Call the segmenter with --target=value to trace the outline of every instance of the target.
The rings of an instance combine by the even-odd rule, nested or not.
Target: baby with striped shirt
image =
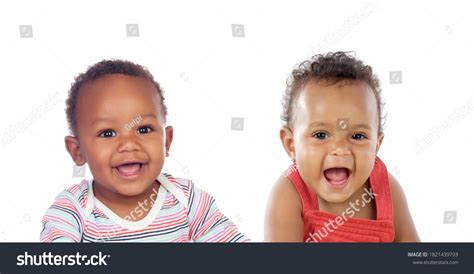
[[[131,62],[119,60],[104,60],[88,68],[86,72],[77,76],[69,92],[66,113],[71,135],[65,137],[65,146],[76,165],[81,166],[87,163],[93,176],[92,180],[84,180],[60,193],[43,218],[43,227],[40,237],[42,242],[192,242],[242,242],[249,241],[226,216],[220,212],[213,197],[196,187],[191,180],[177,178],[162,172],[165,158],[169,155],[169,151],[173,138],[173,128],[166,125],[167,110],[161,88],[147,69]]]

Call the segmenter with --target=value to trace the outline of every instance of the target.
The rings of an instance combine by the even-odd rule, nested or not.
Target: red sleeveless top
[[[325,212],[319,211],[318,201],[316,196],[303,181],[297,169],[296,165],[292,165],[288,170],[288,177],[298,191],[302,204],[302,215],[304,223],[304,242],[393,242],[395,234],[393,223],[393,208],[389,180],[387,170],[383,162],[377,156],[373,170],[370,175],[369,181],[375,198],[377,216],[375,220],[356,218],[351,218],[347,216],[340,216]],[[346,213],[353,208],[347,207]],[[358,198],[363,203],[363,197]]]

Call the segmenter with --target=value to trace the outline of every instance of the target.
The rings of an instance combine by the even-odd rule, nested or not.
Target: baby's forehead
[[[308,82],[302,89],[297,99],[298,103],[302,103],[315,105],[326,104],[330,103],[341,106],[346,105],[377,105],[377,101],[374,92],[370,86],[364,82],[358,81],[350,81],[345,80],[334,83],[330,82],[312,81]]]
[[[143,77],[138,76],[134,76],[122,74],[106,74],[94,79],[92,79],[86,82],[81,86],[80,90],[92,90],[95,92],[113,90],[117,91],[124,90],[132,90],[136,91],[145,90],[152,90],[158,93],[158,91],[153,82]]]
[[[116,77],[114,74],[112,77],[108,76],[85,84],[79,91],[77,101],[78,107],[77,112],[91,112],[89,117],[95,114],[99,115],[104,112],[118,114],[126,113],[128,111],[136,113],[148,112],[146,113],[154,112],[158,114],[161,108],[160,95],[154,85],[145,79],[142,80],[138,77]]]
[[[121,98],[125,98],[132,103],[140,100],[155,103],[160,96],[159,92],[153,83],[146,79],[139,77],[135,77],[124,75],[107,75],[83,84],[80,88],[77,95],[78,100],[91,100],[94,102],[107,102],[120,100]]]
[[[360,81],[343,81],[335,83],[312,81],[302,88],[295,104],[295,116],[301,115],[314,116],[327,119],[340,119],[353,117],[359,120],[366,120],[366,122],[377,123],[378,105],[374,92],[368,84]]]

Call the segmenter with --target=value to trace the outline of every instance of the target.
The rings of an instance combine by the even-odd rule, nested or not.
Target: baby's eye
[[[355,133],[357,134],[353,134],[352,137],[353,139],[360,140],[368,138],[363,134],[359,133]]]
[[[315,137],[317,139],[323,140],[328,138],[328,134],[324,132],[317,132],[312,136]]]
[[[138,133],[141,134],[146,134],[151,132],[154,130],[151,127],[147,126],[141,126],[143,127],[139,127],[137,130]]]
[[[116,135],[115,131],[109,129],[102,131],[99,135],[99,137],[108,138],[113,137],[117,136]]]

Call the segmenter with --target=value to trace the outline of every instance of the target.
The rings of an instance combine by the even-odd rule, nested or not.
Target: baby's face
[[[161,171],[171,143],[172,127],[165,128],[164,113],[160,104],[158,93],[153,84],[145,79],[117,74],[113,74],[98,79],[82,87],[77,98],[77,128],[81,154],[89,166],[95,182],[109,191],[118,195],[131,196],[139,195],[151,187]]]
[[[295,103],[293,119],[293,155],[302,178],[317,193],[319,197],[330,203],[340,203],[348,200],[368,179],[373,168],[377,152],[384,136],[379,134],[377,104],[374,93],[367,84],[357,81],[344,81],[330,86],[326,81],[319,82],[310,81],[301,92]]]

